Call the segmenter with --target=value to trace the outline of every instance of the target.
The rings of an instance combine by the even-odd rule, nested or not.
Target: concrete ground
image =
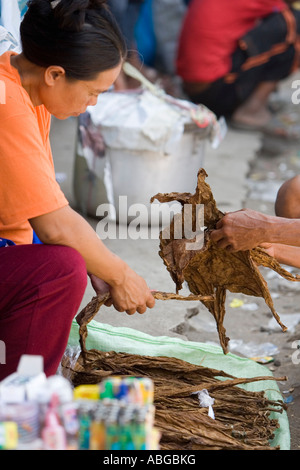
[[[230,128],[219,149],[213,150],[207,143],[203,165],[208,175],[207,181],[210,185],[219,208],[224,211],[238,210],[244,207],[249,207],[268,213],[273,213],[273,206],[277,189],[283,181],[299,172],[300,162],[300,141],[288,143],[282,140],[263,138],[260,133],[235,131]],[[277,377],[287,375],[289,381],[279,384],[286,402],[290,402],[288,412],[291,431],[291,449],[300,450],[300,381],[299,366],[295,360],[295,342],[300,341],[299,315],[300,285],[284,281],[266,270],[264,274],[273,297],[276,309],[289,328],[288,332],[282,333],[272,323],[269,311],[263,300],[229,293],[227,298],[225,324],[228,335],[231,339],[232,352],[248,356],[250,347],[251,355],[272,356],[273,360],[267,365]],[[105,308],[97,315],[96,320],[116,326],[127,326],[154,336],[177,336],[187,340],[203,342],[208,341],[218,344],[218,339],[213,319],[203,306],[196,302],[157,301],[154,309],[148,311],[143,315],[128,316],[111,308]],[[158,254],[159,246],[159,239],[119,240],[105,240],[107,246],[126,261],[134,269],[145,278],[149,286],[153,289],[174,293],[174,285]],[[61,185],[72,206],[76,207],[73,188],[75,147],[77,124],[75,118],[64,121],[52,121],[51,140],[57,176]],[[289,114],[293,114],[296,123],[300,122],[298,108],[291,104],[291,81],[286,81],[279,90]],[[89,284],[82,302],[82,308],[90,301],[95,293]],[[87,218],[95,229],[98,221],[94,218]]]

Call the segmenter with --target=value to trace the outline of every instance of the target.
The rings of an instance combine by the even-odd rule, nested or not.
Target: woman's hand
[[[123,282],[116,285],[110,286],[110,290],[114,307],[120,312],[124,311],[128,314],[131,315],[136,312],[143,314],[149,308],[153,308],[155,304],[155,300],[145,280],[136,273],[128,266],[126,265]]]
[[[120,312],[126,311],[127,314],[131,315],[136,312],[143,314],[149,308],[153,308],[155,304],[155,300],[148,287],[144,279],[138,275],[127,266],[125,279],[121,285],[111,286],[91,273],[90,275],[91,283],[97,295],[103,295],[110,291],[111,297],[105,304],[107,306],[113,305]]]

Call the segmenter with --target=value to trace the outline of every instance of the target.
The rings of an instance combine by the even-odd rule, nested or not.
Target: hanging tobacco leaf
[[[282,323],[279,316],[275,310],[268,286],[259,269],[260,266],[270,268],[289,281],[300,281],[300,276],[294,276],[283,268],[276,260],[260,248],[232,253],[218,247],[210,238],[210,232],[224,215],[217,207],[210,187],[205,180],[207,175],[204,169],[199,169],[195,194],[174,192],[165,194],[159,193],[151,198],[151,203],[156,199],[161,203],[177,201],[183,206],[181,214],[176,214],[172,220],[170,226],[160,232],[160,249],[159,254],[167,268],[176,286],[176,293],[180,291],[184,282],[186,282],[191,293],[195,295],[212,295],[215,300],[201,301],[215,318],[220,342],[224,353],[228,353],[228,338],[223,324],[225,312],[226,291],[264,298],[274,317],[284,332],[287,328]],[[205,228],[201,245],[197,242],[200,232],[198,227],[199,223],[199,207],[204,208],[204,222]],[[188,213],[191,219],[189,223],[192,227],[193,238],[185,238],[186,207],[193,208]]]

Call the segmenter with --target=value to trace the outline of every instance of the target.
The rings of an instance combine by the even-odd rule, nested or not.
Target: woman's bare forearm
[[[108,249],[102,242],[88,222],[76,212],[68,206],[51,213],[40,216],[30,221],[33,228],[42,242],[49,244],[63,245],[71,247],[78,251],[84,259],[86,263],[87,272],[97,278],[102,280],[109,285],[113,304],[118,311],[125,311],[130,315],[136,312],[144,313],[147,308],[152,308],[155,304],[154,298],[145,280],[134,271],[122,260]]]
[[[126,269],[126,264],[117,256],[110,251],[99,238],[96,233],[87,221],[75,211],[68,206],[66,207],[45,215],[35,218],[30,221],[33,228],[42,242],[46,244],[52,244],[68,246],[74,248],[81,254],[85,261],[88,272],[102,279],[110,285],[116,284],[117,285],[123,282],[124,273]]]

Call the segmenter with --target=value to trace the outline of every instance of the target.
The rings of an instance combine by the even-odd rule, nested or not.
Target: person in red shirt
[[[229,117],[234,125],[244,128],[260,128],[266,125],[271,117],[266,105],[271,92],[275,90],[279,81],[288,76],[297,66],[296,45],[300,28],[300,12],[294,9],[284,0],[198,0],[192,0],[185,16],[179,40],[177,58],[177,73],[181,77],[183,90],[191,101],[205,105],[219,116]]]

